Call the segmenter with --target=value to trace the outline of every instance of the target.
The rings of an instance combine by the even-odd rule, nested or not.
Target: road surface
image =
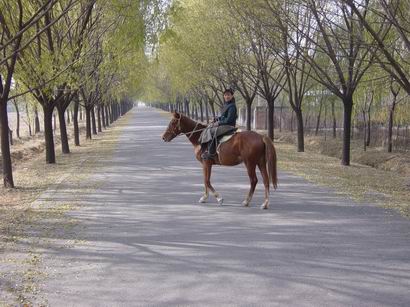
[[[104,183],[94,190],[77,196],[82,198],[82,205],[69,214],[80,223],[77,229],[84,241],[71,248],[58,248],[58,240],[43,249],[49,275],[42,286],[45,298],[51,306],[332,306],[410,306],[410,224],[408,220],[371,204],[359,204],[338,195],[330,189],[316,186],[296,176],[279,172],[279,189],[271,195],[270,210],[260,210],[259,205],[264,201],[261,179],[250,208],[240,206],[250,185],[244,166],[215,168],[212,179],[214,185],[225,199],[224,206],[218,206],[210,196],[211,204],[197,204],[203,190],[202,170],[193,156],[192,146],[185,137],[180,137],[169,143],[163,143],[160,137],[170,120],[149,107],[132,110],[131,118],[121,134],[119,144],[111,161],[107,161],[90,179]],[[72,191],[60,189],[54,197],[69,201],[74,196]]]

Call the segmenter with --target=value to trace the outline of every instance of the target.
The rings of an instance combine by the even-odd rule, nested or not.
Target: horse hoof
[[[263,210],[264,210],[268,209],[269,205],[267,204],[262,204],[260,208]]]
[[[224,200],[222,199],[224,198],[217,198],[217,201],[219,205],[222,205]]]
[[[245,201],[243,201],[242,204],[243,206],[248,207],[249,206],[249,202]]]
[[[200,198],[198,202],[201,203],[206,203],[207,201],[207,197],[204,197],[204,196]]]

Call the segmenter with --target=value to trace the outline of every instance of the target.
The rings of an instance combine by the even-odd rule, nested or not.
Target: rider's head
[[[224,101],[226,102],[230,101],[234,99],[234,93],[232,89],[230,88],[227,89],[226,88],[223,94],[224,96]]]

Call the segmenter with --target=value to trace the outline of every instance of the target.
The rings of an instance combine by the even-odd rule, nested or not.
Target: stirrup
[[[206,151],[207,152],[205,152],[201,154],[201,158],[204,160],[211,160],[215,158],[215,154],[210,154],[210,153]]]

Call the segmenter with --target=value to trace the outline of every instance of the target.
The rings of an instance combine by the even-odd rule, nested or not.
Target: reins
[[[191,138],[194,133],[202,131],[206,129],[207,127],[196,130],[198,129],[196,129],[200,123],[198,122],[196,122],[196,124],[193,130],[188,132],[181,132],[177,135],[176,136],[182,135],[183,134],[188,136],[188,139]],[[179,118],[178,121],[177,127],[178,127],[180,131],[181,129],[181,124],[180,126],[181,118]]]

